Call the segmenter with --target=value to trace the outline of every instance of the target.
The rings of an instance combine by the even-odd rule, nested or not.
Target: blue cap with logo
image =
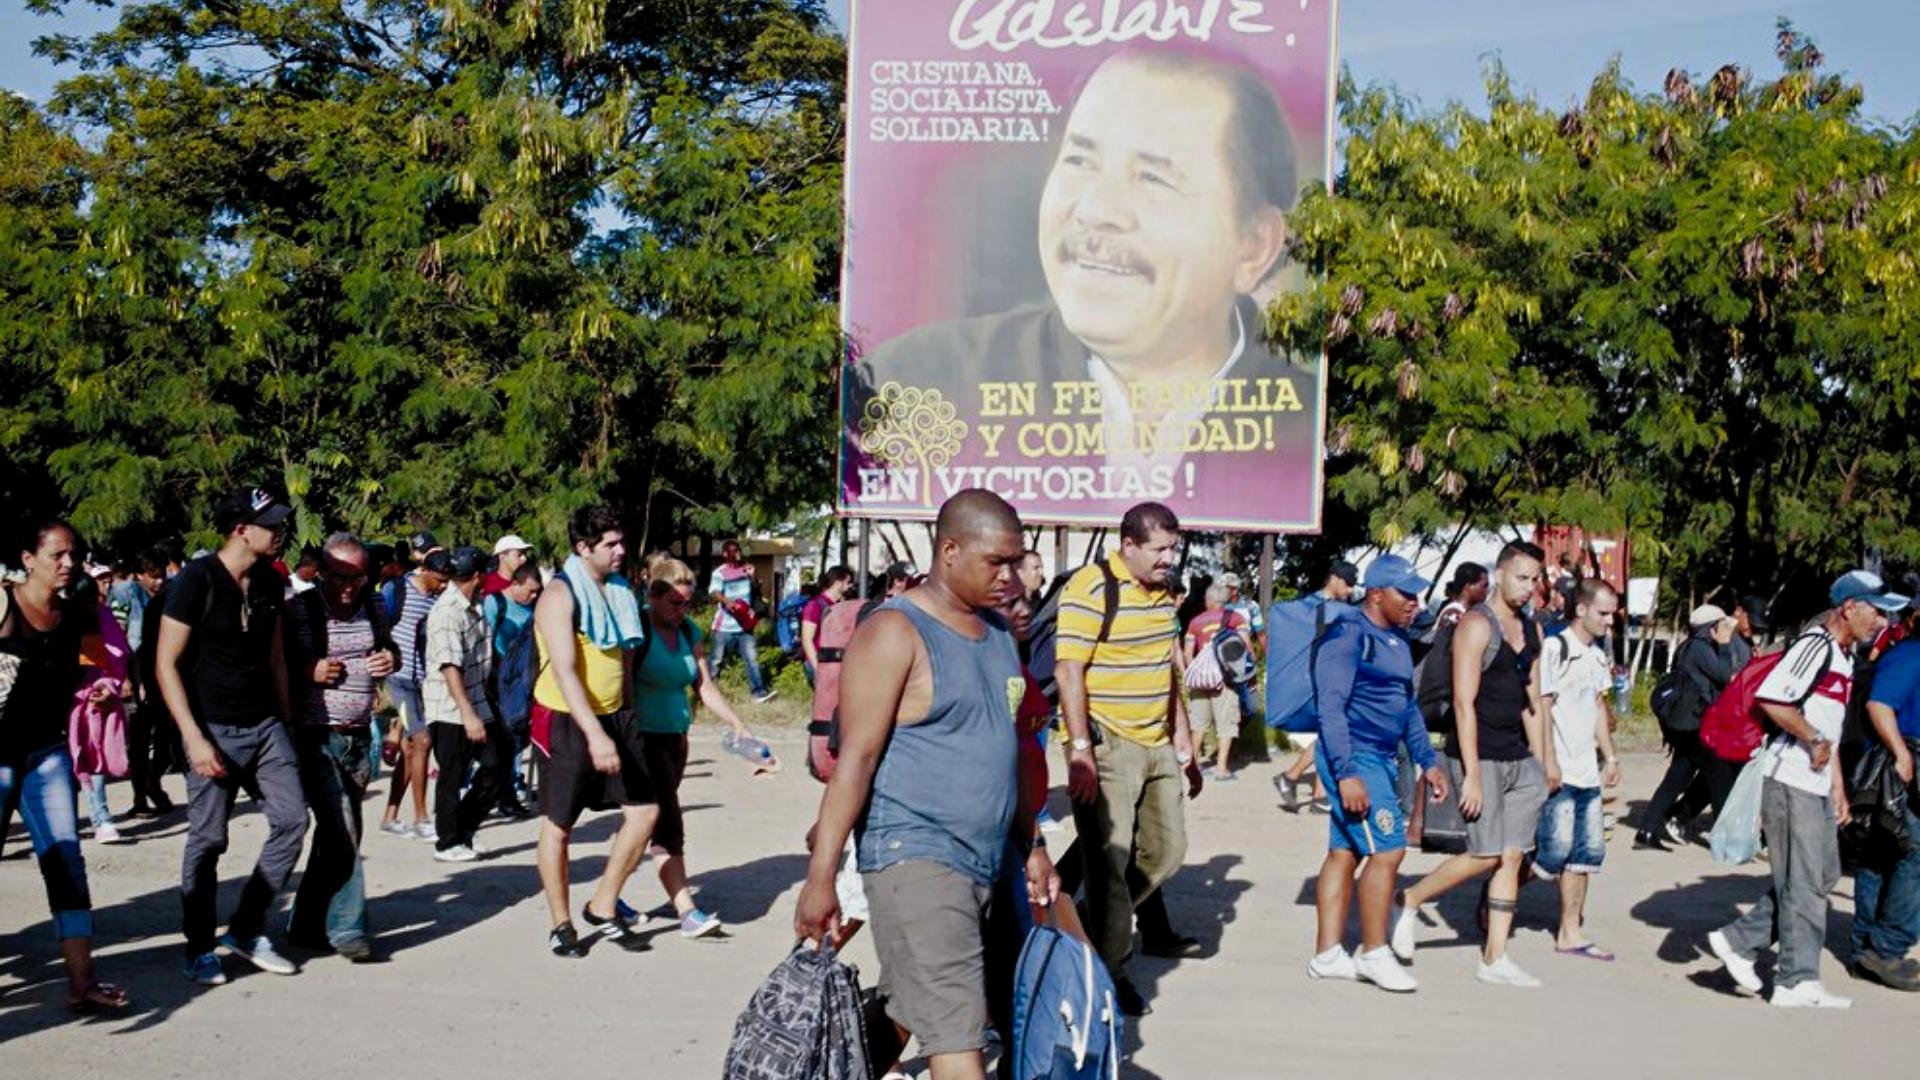
[[[1911,598],[1888,592],[1881,576],[1865,570],[1854,570],[1843,575],[1834,582],[1830,590],[1830,602],[1836,607],[1850,600],[1864,602],[1884,612],[1895,613],[1905,610],[1912,602]]]
[[[1431,582],[1417,574],[1413,565],[1409,560],[1396,555],[1386,554],[1374,559],[1367,567],[1362,575],[1361,585],[1367,589],[1390,588],[1409,595],[1420,595],[1431,587]]]

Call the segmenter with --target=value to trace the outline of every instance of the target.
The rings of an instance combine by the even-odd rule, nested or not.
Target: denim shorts
[[[1598,872],[1604,860],[1605,848],[1601,789],[1563,785],[1545,804],[1537,830],[1535,864],[1539,871],[1551,877],[1565,871],[1590,874]]]
[[[1369,804],[1365,814],[1351,815],[1343,805],[1323,742],[1316,751],[1315,761],[1330,808],[1328,849],[1352,851],[1363,856],[1406,849],[1406,826],[1397,788],[1397,763],[1395,757],[1357,748],[1352,753],[1358,778],[1365,784]]]

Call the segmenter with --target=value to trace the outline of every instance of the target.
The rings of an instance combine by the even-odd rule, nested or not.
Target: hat
[[[461,546],[454,549],[448,558],[449,570],[453,577],[460,580],[467,580],[483,572],[487,567],[489,560],[488,554],[480,548],[472,546]]]
[[[416,556],[422,556],[441,547],[431,532],[426,530],[421,530],[414,533],[407,544]]]
[[[259,487],[243,486],[233,490],[217,504],[214,513],[214,525],[223,534],[242,524],[250,524],[268,528],[276,527],[292,513],[292,508],[273,492]]]
[[[1836,607],[1850,600],[1865,602],[1882,611],[1892,613],[1904,610],[1911,602],[1910,598],[1888,592],[1883,581],[1878,575],[1866,570],[1854,570],[1843,575],[1835,581],[1830,590],[1830,601]]]
[[[1756,595],[1748,595],[1740,598],[1737,606],[1746,611],[1750,628],[1757,632],[1765,632],[1771,629],[1771,625],[1767,618],[1768,612],[1768,604],[1764,599]]]
[[[1353,563],[1343,559],[1335,561],[1330,568],[1330,575],[1338,577],[1351,588],[1359,584],[1359,572]]]
[[[437,548],[425,556],[420,563],[421,569],[451,577],[454,573],[453,556],[443,548]]]
[[[112,567],[108,564],[96,562],[89,558],[83,564],[85,575],[90,578],[95,578],[112,573]]]
[[[885,572],[888,581],[896,581],[906,579],[914,579],[920,576],[919,572],[913,563],[905,561],[899,561],[889,565]]]
[[[1220,584],[1226,587],[1236,589],[1241,588],[1242,584],[1242,578],[1235,572],[1229,571],[1222,574],[1220,578]]]
[[[1695,608],[1690,615],[1688,621],[1689,626],[1696,629],[1717,624],[1728,617],[1726,611],[1714,604],[1704,604]]]
[[[496,556],[512,551],[530,551],[532,546],[516,534],[509,534],[497,540],[491,553]]]
[[[1417,595],[1430,588],[1431,582],[1417,575],[1411,562],[1402,557],[1389,554],[1380,556],[1372,561],[1367,568],[1362,583],[1368,589],[1390,588],[1409,595]]]

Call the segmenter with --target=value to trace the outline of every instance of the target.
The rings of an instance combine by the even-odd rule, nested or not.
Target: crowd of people
[[[802,938],[839,942],[868,925],[881,963],[875,1063],[894,1060],[911,1035],[939,1078],[984,1075],[986,1049],[1009,1020],[1011,955],[1037,920],[1069,928],[1098,953],[1125,1014],[1153,1008],[1126,972],[1135,951],[1188,956],[1197,943],[1175,931],[1162,888],[1184,862],[1187,802],[1236,775],[1234,747],[1247,716],[1300,732],[1309,746],[1275,778],[1286,806],[1321,808],[1328,826],[1307,975],[1409,992],[1423,906],[1483,878],[1478,980],[1512,988],[1542,985],[1507,951],[1520,889],[1551,880],[1559,897],[1556,953],[1606,963],[1615,955],[1585,932],[1590,887],[1606,861],[1604,793],[1620,783],[1609,645],[1623,618],[1619,593],[1599,577],[1550,577],[1544,551],[1516,540],[1489,567],[1463,566],[1426,611],[1431,582],[1394,554],[1330,566],[1318,590],[1261,612],[1232,573],[1205,585],[1183,624],[1174,580],[1181,525],[1168,507],[1146,502],[1125,513],[1116,551],[1047,585],[1014,508],[989,492],[964,491],[940,509],[929,569],[894,564],[857,604],[853,571],[833,566],[795,606],[794,651],[814,686],[808,768],[825,786],[793,927]],[[757,661],[754,576],[733,542],[707,583],[715,619],[703,628],[697,574],[679,558],[655,554],[635,581],[619,517],[600,507],[573,516],[566,558],[545,574],[522,538],[447,549],[423,531],[397,552],[337,532],[287,566],[281,559],[291,508],[275,492],[243,487],[214,508],[219,548],[192,557],[159,547],[117,569],[94,562],[70,525],[44,521],[17,545],[20,576],[0,594],[0,653],[7,678],[0,794],[28,825],[78,1010],[122,1007],[129,992],[96,976],[79,806],[99,843],[122,840],[106,802],[106,777],[128,777],[137,817],[174,812],[159,778],[184,766],[187,826],[180,880],[186,976],[208,986],[225,982],[222,951],[269,973],[295,974],[268,925],[311,837],[284,940],[295,947],[363,962],[376,956],[359,851],[369,784],[381,764],[394,770],[379,831],[432,843],[432,858],[458,864],[487,856],[478,827],[490,814],[540,818],[537,857],[551,952],[568,958],[661,917],[692,938],[722,929],[691,892],[680,790],[695,708],[747,735],[714,673],[738,654],[755,699],[774,693]],[[1700,717],[1746,671],[1767,724],[1760,810],[1773,886],[1755,906],[1705,942],[1740,988],[1763,991],[1754,958],[1775,947],[1774,1005],[1846,1007],[1820,980],[1819,958],[1850,800],[1841,754],[1851,708],[1909,788],[1920,738],[1920,650],[1912,602],[1863,569],[1833,581],[1829,607],[1774,654],[1752,636],[1769,628],[1764,602],[1746,597],[1732,614],[1704,605],[1654,700],[1673,762],[1636,829],[1636,847],[1665,850],[1698,814],[1724,809],[1740,767],[1708,750]],[[1858,860],[1853,971],[1892,988],[1920,990],[1920,856]],[[215,893],[236,797],[244,789],[263,809],[267,837],[221,934]],[[1280,684],[1260,704],[1231,639],[1275,663],[1289,627],[1310,626],[1296,717],[1275,717]],[[602,874],[576,912],[570,889],[574,828],[585,812],[618,811]],[[1404,888],[1398,873],[1412,835],[1437,833],[1458,817],[1458,852]],[[1056,745],[1076,839],[1054,862],[1045,811]],[[642,914],[621,893],[651,851],[663,903]],[[1348,949],[1349,911],[1358,907],[1359,942]]]

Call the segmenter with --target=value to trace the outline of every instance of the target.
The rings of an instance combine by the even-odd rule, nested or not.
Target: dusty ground
[[[716,1077],[735,1017],[752,990],[788,947],[805,831],[820,793],[788,743],[786,773],[755,781],[702,729],[687,786],[691,860],[703,903],[733,925],[730,940],[689,942],[663,932],[637,953],[603,943],[582,961],[547,955],[530,824],[490,824],[482,835],[498,854],[474,865],[439,865],[422,842],[374,834],[364,846],[383,965],[354,967],[332,957],[310,959],[296,978],[258,974],[229,959],[230,985],[205,990],[182,979],[176,891],[183,818],[134,825],[136,844],[88,846],[103,974],[130,986],[137,1003],[122,1016],[78,1020],[67,1013],[40,882],[17,823],[0,866],[0,1034],[8,1074],[35,1078],[204,1077],[209,1071],[282,1080],[329,1080],[360,1075],[402,1080],[454,1077]],[[1721,868],[1699,847],[1671,854],[1632,852],[1627,828],[1616,829],[1588,919],[1593,937],[1621,953],[1615,965],[1554,956],[1545,928],[1556,903],[1544,886],[1525,894],[1514,956],[1549,985],[1533,992],[1485,987],[1473,981],[1472,890],[1444,899],[1421,938],[1419,994],[1395,998],[1362,985],[1310,983],[1303,972],[1312,937],[1311,881],[1324,846],[1325,819],[1279,812],[1268,765],[1254,766],[1242,782],[1211,788],[1190,807],[1188,865],[1168,888],[1176,919],[1207,946],[1196,960],[1134,962],[1134,976],[1156,1007],[1131,1033],[1131,1076],[1173,1078],[1362,1077],[1664,1077],[1716,1073],[1738,1062],[1744,1076],[1910,1075],[1912,1032],[1920,1000],[1852,981],[1831,952],[1823,962],[1827,985],[1859,999],[1850,1014],[1784,1012],[1739,996],[1702,950],[1702,936],[1764,890],[1763,867]],[[222,910],[227,911],[264,833],[262,817],[249,811],[236,818]],[[583,823],[576,881],[596,876],[613,821],[605,815]],[[1627,796],[1645,798],[1663,765],[1658,757],[1629,756]],[[1848,880],[1836,891],[1829,946],[1844,949],[1852,889]],[[646,866],[625,895],[643,909],[661,898]],[[864,938],[848,954],[870,981],[876,964]],[[1416,855],[1407,868],[1420,873],[1437,859]]]

